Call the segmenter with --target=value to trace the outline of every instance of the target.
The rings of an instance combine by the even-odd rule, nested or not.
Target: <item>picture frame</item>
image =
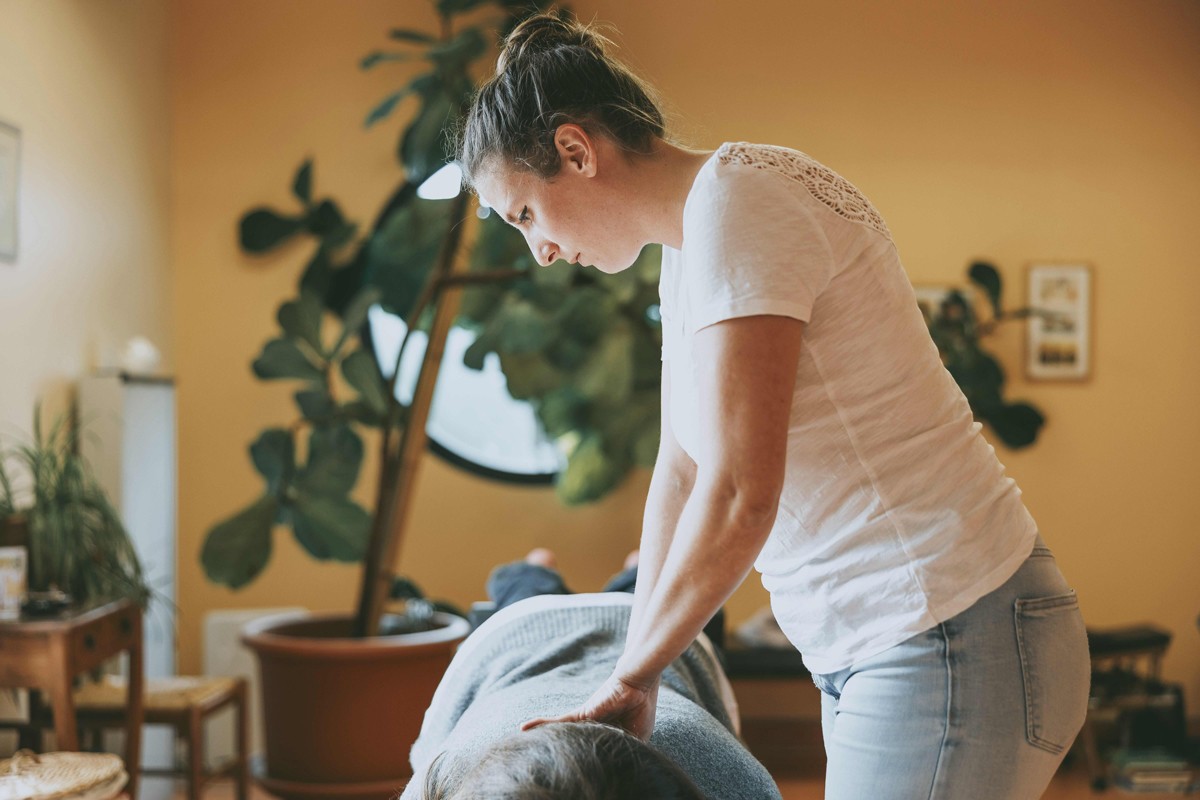
[[[1026,377],[1032,380],[1088,380],[1092,373],[1092,311],[1093,293],[1092,266],[1086,263],[1039,263],[1027,265],[1027,306],[1033,310],[1027,321],[1026,350]]]
[[[18,217],[19,183],[20,130],[0,120],[0,261],[15,263],[18,252]]]

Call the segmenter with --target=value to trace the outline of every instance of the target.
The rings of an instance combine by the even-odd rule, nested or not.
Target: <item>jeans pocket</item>
[[[1087,651],[1086,633],[1075,590],[1063,594],[1041,598],[1017,599],[1014,605],[1016,632],[1025,695],[1026,737],[1030,744],[1054,754],[1062,753],[1073,741],[1082,726],[1086,714],[1090,679],[1090,661]]]

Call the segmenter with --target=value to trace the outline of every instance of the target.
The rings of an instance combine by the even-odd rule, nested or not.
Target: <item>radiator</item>
[[[298,606],[280,608],[228,609],[210,612],[205,615],[203,626],[203,673],[208,676],[241,676],[248,680],[248,710],[250,725],[249,750],[251,754],[264,752],[258,672],[256,661],[251,651],[240,643],[240,634],[243,626],[255,619],[276,614],[306,611]],[[223,713],[214,717],[212,722],[206,726],[205,739],[206,762],[210,768],[232,757],[235,752],[235,731],[233,714]]]

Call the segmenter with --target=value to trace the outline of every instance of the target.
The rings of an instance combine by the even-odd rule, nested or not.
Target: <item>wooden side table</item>
[[[95,668],[122,652],[129,652],[129,673],[126,703],[126,750],[124,757],[129,780],[126,793],[136,799],[140,759],[141,730],[143,722],[142,616],[140,608],[127,598],[91,607],[69,609],[54,617],[29,618],[0,622],[0,687],[36,689],[48,694],[53,715],[57,750],[74,752],[79,749],[77,724],[72,688],[74,676]],[[31,721],[36,725],[35,712],[31,705]]]

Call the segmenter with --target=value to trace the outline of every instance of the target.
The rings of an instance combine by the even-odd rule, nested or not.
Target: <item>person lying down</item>
[[[464,641],[439,685],[410,756],[414,775],[399,800],[669,800],[676,798],[691,800],[780,800],[779,791],[765,769],[739,742],[732,693],[709,638],[703,634],[665,671],[658,697],[656,722],[649,744],[614,726],[596,722],[554,722],[523,731],[522,723],[535,718],[559,715],[577,708],[612,671],[623,650],[633,599],[631,592],[636,566],[629,565],[602,593],[570,594],[550,564],[535,564],[548,551],[534,551],[526,560],[498,568],[489,579],[489,594],[499,609]]]

